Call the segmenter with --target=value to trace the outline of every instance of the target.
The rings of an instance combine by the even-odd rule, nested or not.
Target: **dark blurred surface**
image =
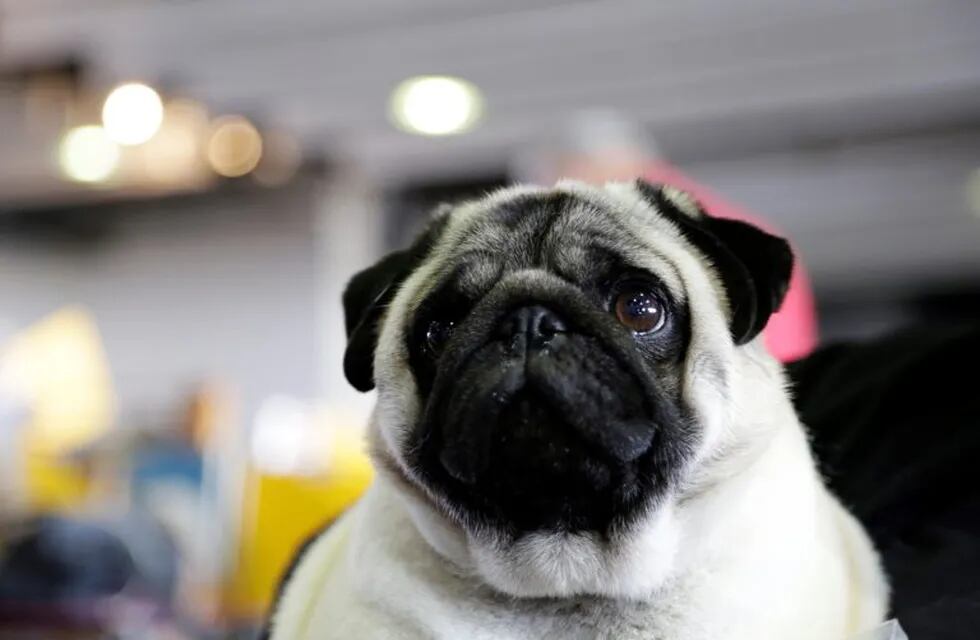
[[[22,536],[7,542],[4,557],[0,564],[0,599],[10,602],[37,603],[53,603],[59,600],[93,598],[115,594],[122,590],[134,573],[134,565],[122,541],[96,526],[58,518],[41,518],[29,524],[28,529]]]
[[[867,528],[878,549],[892,587],[892,615],[898,617],[910,638],[967,639],[980,636],[980,464],[980,398],[971,372],[980,356],[980,328],[975,324],[924,323],[870,343],[833,345],[790,367],[798,407],[828,484]]]

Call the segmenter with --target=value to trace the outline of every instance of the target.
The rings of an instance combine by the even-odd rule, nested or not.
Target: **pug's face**
[[[355,277],[344,297],[350,343],[344,364],[349,380],[362,391],[378,386],[374,456],[405,492],[418,517],[442,519],[444,526],[422,526],[425,532],[456,530],[457,541],[430,540],[500,589],[519,595],[556,595],[579,592],[618,592],[609,583],[635,584],[614,574],[631,571],[626,561],[646,544],[654,555],[676,555],[676,549],[660,548],[680,538],[676,523],[685,497],[710,481],[710,460],[759,434],[731,434],[726,420],[734,395],[739,394],[739,351],[759,333],[781,300],[789,278],[792,257],[785,242],[743,223],[710,218],[681,192],[640,182],[596,188],[567,183],[552,189],[512,189],[441,212],[411,249],[393,255]],[[541,556],[535,545],[548,545],[556,566],[529,577],[528,558]],[[646,569],[641,588],[649,588],[668,568]]]

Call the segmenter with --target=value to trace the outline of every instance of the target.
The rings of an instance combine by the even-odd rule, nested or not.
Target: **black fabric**
[[[869,343],[831,346],[789,367],[798,409],[811,437],[814,451],[830,487],[866,526],[879,550],[893,587],[892,610],[912,640],[961,640],[980,638],[980,378],[975,367],[980,360],[980,327],[941,328],[924,326]]]

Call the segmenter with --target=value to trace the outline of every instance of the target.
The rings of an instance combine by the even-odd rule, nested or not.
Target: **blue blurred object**
[[[133,462],[133,491],[140,495],[159,481],[181,481],[199,490],[203,483],[203,464],[200,454],[192,448],[178,443],[172,443],[142,450],[135,454]]]

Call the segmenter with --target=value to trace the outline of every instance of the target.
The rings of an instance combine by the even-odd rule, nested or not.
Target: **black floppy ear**
[[[786,240],[768,233],[748,223],[709,216],[691,196],[673,187],[651,184],[638,179],[636,189],[664,216],[676,224],[686,239],[701,251],[720,277],[729,299],[731,319],[730,329],[733,340],[738,346],[747,343],[763,330],[771,315],[779,309],[789,286],[793,263],[793,252]]]
[[[374,356],[378,340],[379,323],[401,284],[426,257],[443,229],[448,218],[448,211],[439,212],[424,233],[407,249],[391,253],[372,266],[355,274],[348,284],[343,294],[345,325],[348,340],[343,363],[345,376],[352,386],[363,393],[374,388]]]

